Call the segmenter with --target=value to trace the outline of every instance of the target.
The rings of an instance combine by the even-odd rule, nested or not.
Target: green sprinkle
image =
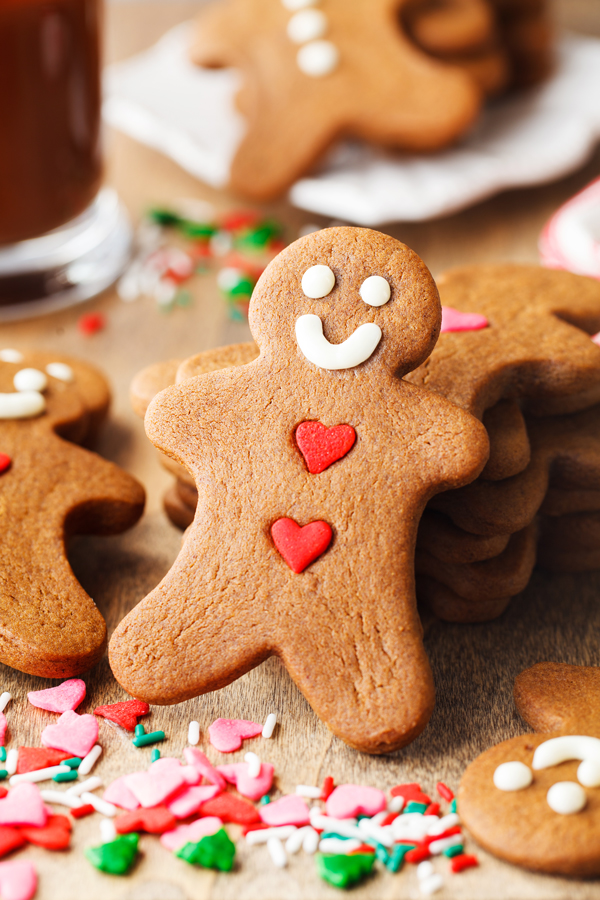
[[[67,772],[60,772],[55,775],[52,780],[56,782],[67,782],[76,780],[78,778],[78,774],[77,770],[73,769]]]
[[[233,297],[242,296],[251,297],[255,285],[254,282],[247,278],[242,278],[239,282],[227,291],[228,295]]]
[[[163,227],[173,227],[180,224],[183,220],[175,213],[166,209],[157,208],[149,210],[148,217],[157,224]]]
[[[261,797],[259,801],[259,805],[263,806],[268,804],[272,801],[268,794],[266,794]]]
[[[341,840],[348,840],[352,839],[346,835],[342,835],[338,833],[331,831],[333,832],[325,832],[320,835],[320,840],[328,838],[335,838]]]
[[[135,737],[138,737],[145,734],[145,728],[143,724],[138,724],[135,726],[134,733]]]
[[[341,888],[349,888],[361,881],[371,872],[376,858],[374,854],[328,855],[317,853],[315,857],[318,875],[324,880],[334,886]]]
[[[457,802],[455,798],[451,803],[450,810],[451,813],[455,813],[457,810]]]
[[[217,227],[208,223],[197,223],[186,220],[179,220],[177,224],[182,233],[189,238],[200,240],[208,240],[218,231]]]
[[[179,290],[176,295],[174,302],[181,307],[188,307],[192,302],[192,296],[190,292],[186,290]]]
[[[417,801],[410,801],[406,806],[403,812],[408,813],[413,813],[415,812],[420,813],[424,813],[428,807],[428,804],[416,802]]]
[[[8,771],[4,769],[0,769],[0,780],[3,780],[7,778],[8,776]]]
[[[138,748],[149,746],[153,744],[161,742],[165,740],[165,733],[161,730],[160,730],[146,734],[142,734],[133,738],[132,744]]]
[[[61,762],[60,765],[66,765],[73,769],[77,769],[80,765],[83,759],[78,757],[74,757],[69,759],[68,759]]]
[[[206,836],[196,843],[187,843],[174,854],[190,864],[225,871],[232,871],[235,854],[235,846],[225,830],[221,828],[215,834]]]
[[[464,852],[464,848],[462,844],[457,844],[449,847],[442,851],[444,856],[451,858]]]
[[[160,750],[156,747],[154,747],[151,752],[151,762],[154,762],[161,758]]]
[[[7,752],[5,747],[1,747],[0,750],[0,762],[5,762],[7,757]]]
[[[388,860],[385,864],[389,871],[395,873],[399,871],[403,864],[405,856],[411,849],[415,849],[416,845],[400,844],[395,844],[389,856]]]
[[[375,854],[378,860],[385,865],[387,865],[389,858],[389,853],[387,849],[381,844],[377,843],[375,851]]]
[[[85,848],[84,853],[89,862],[98,869],[107,873],[117,875],[126,875],[133,864],[137,854],[139,837],[135,832],[118,837],[113,841],[91,848]]]
[[[236,242],[238,246],[245,247],[250,250],[261,250],[274,239],[280,236],[281,232],[281,227],[279,223],[271,220],[266,220],[257,227],[244,232],[239,237]]]

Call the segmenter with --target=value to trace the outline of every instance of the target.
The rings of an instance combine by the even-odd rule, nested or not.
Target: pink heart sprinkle
[[[33,706],[53,712],[62,713],[68,710],[75,710],[86,696],[86,686],[83,680],[75,678],[70,679],[55,687],[39,691],[28,692],[28,700]]]
[[[157,759],[149,768],[149,772],[156,772],[166,768],[177,769],[184,778],[188,785],[196,785],[200,782],[202,777],[199,771],[191,765],[182,766],[179,759],[166,757]]]
[[[47,726],[42,732],[41,741],[45,746],[71,753],[75,757],[85,757],[97,741],[98,733],[98,724],[96,718],[91,714],[79,715],[70,709],[63,713],[55,724]]]
[[[5,746],[5,740],[7,728],[7,721],[4,713],[0,712],[0,746],[3,747]]]
[[[152,771],[133,773],[124,777],[125,784],[144,808],[150,808],[162,804],[177,791],[187,784],[185,777],[181,774],[181,770],[170,765],[161,769]]]
[[[348,784],[337,786],[326,801],[326,812],[328,816],[341,819],[352,818],[358,815],[372,816],[386,809],[386,799],[383,792],[375,788]]]
[[[221,789],[215,785],[191,786],[177,795],[167,803],[169,811],[178,818],[186,818],[199,810],[202,804],[221,793]]]
[[[170,831],[163,833],[160,839],[161,844],[169,850],[175,851],[182,847],[187,843],[195,843],[205,836],[214,834],[222,828],[223,824],[220,818],[208,816],[209,817],[200,818],[187,825],[181,825]]]
[[[3,900],[31,900],[37,890],[37,876],[35,868],[31,862],[24,860],[0,862],[0,895]]]
[[[217,785],[221,790],[225,790],[226,782],[223,776],[212,765],[204,753],[196,748],[192,747],[188,747],[184,749],[184,756],[187,762],[192,766],[205,778],[213,784]]]
[[[140,807],[140,803],[126,785],[124,780],[126,776],[121,776],[111,783],[105,791],[103,795],[103,799],[123,809],[129,810],[133,810]]]
[[[473,313],[465,313],[450,307],[442,306],[442,316],[441,333],[479,330],[488,327],[489,323],[487,318],[481,314]]]
[[[261,734],[263,729],[262,725],[248,720],[224,719],[219,718],[208,728],[210,741],[215,748],[221,752],[226,753],[233,752],[241,748],[243,739],[255,737]]]
[[[0,825],[26,825],[42,827],[46,824],[48,814],[39,790],[35,784],[24,782],[11,789],[6,797],[0,800]]]
[[[301,826],[309,823],[309,809],[304,799],[300,795],[292,794],[281,798],[260,808],[259,813],[263,822],[270,826],[293,825]]]
[[[228,782],[234,784],[240,794],[253,800],[258,800],[269,791],[272,785],[274,770],[274,766],[269,763],[261,763],[260,773],[255,779],[248,776],[249,765],[246,763],[235,763],[237,764],[220,765],[217,770],[223,775]]]

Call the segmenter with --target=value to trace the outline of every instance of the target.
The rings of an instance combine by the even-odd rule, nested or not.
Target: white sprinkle
[[[62,765],[53,766],[21,774],[13,774],[10,778],[10,786],[12,787],[22,783],[33,783],[45,781],[51,779],[56,775],[62,773],[67,773],[71,771],[70,767]]]
[[[319,814],[311,815],[310,820],[313,828],[324,831],[334,832],[343,836],[354,838],[355,837],[362,840],[363,834],[356,826],[356,819],[339,820]]]
[[[400,796],[392,797],[387,806],[388,812],[393,813],[400,813],[404,807],[406,802],[404,797]]]
[[[113,821],[109,818],[103,818],[100,822],[101,843],[109,843],[115,840],[117,836],[117,832]]]
[[[249,778],[255,779],[259,777],[261,770],[261,759],[253,752],[246,753],[244,758],[248,765],[248,769],[247,773]]]
[[[286,840],[299,830],[293,825],[288,825],[284,826],[278,826],[266,829],[260,829],[249,831],[246,835],[246,842],[250,845],[254,845],[267,843],[270,838],[275,838],[280,841]]]
[[[72,368],[67,364],[60,362],[54,362],[48,364],[46,367],[46,372],[52,377],[66,383],[71,383],[74,379],[74,373]]]
[[[85,804],[89,804],[93,806],[95,810],[105,816],[114,817],[117,813],[117,807],[107,801],[100,798],[89,792],[85,792],[81,797],[82,802]]]
[[[23,361],[24,357],[20,352],[14,349],[7,348],[0,350],[0,361],[17,364]]]
[[[443,886],[443,879],[441,875],[436,872],[427,879],[420,882],[419,886],[421,894],[430,895],[440,890]]]
[[[18,757],[18,750],[15,748],[9,750],[7,755],[7,759],[4,766],[5,772],[6,770],[9,776],[14,775],[17,769]]]
[[[245,276],[245,273],[240,269],[232,267],[224,267],[217,275],[217,283],[220,289],[225,292],[231,291]]]
[[[313,828],[309,826],[306,830],[302,845],[304,852],[311,855],[315,853],[318,847],[320,839],[319,833]]]
[[[302,846],[305,837],[308,831],[314,831],[310,826],[305,826],[296,829],[288,838],[285,845],[286,852],[290,855],[296,854]]]
[[[389,847],[393,846],[394,842],[394,837],[390,826],[383,828],[375,824],[369,818],[362,818],[358,824],[358,830],[363,834],[375,840],[384,846]]]
[[[3,712],[12,698],[12,693],[5,691],[0,696],[0,712]]]
[[[285,868],[287,865],[287,855],[280,839],[276,837],[270,837],[267,842],[267,848],[275,866],[279,868]]]
[[[188,742],[191,746],[195,746],[199,743],[200,737],[200,725],[198,721],[193,720],[189,722],[188,731]]]
[[[25,392],[34,391],[40,392],[45,390],[48,384],[48,380],[46,374],[37,369],[29,367],[19,370],[15,375],[13,379],[13,383],[16,390]]]
[[[455,846],[464,844],[464,838],[460,835],[452,835],[452,836],[429,843],[429,850],[432,855],[437,855],[449,848]]]
[[[78,769],[79,776],[85,775],[89,774],[102,753],[102,747],[96,743],[82,761]]]
[[[170,304],[174,299],[177,292],[177,284],[170,279],[166,278],[159,280],[153,291],[154,298],[159,306],[165,306]]]
[[[209,247],[212,254],[217,257],[222,257],[230,253],[233,248],[233,238],[227,231],[216,231],[211,237],[209,241]]]
[[[75,784],[66,791],[71,796],[79,796],[86,792],[93,791],[102,786],[103,782],[101,778],[96,776],[89,778],[82,782]]]
[[[301,785],[296,785],[295,793],[300,796],[307,797],[305,798],[319,799],[321,795],[321,788],[307,785]]]
[[[76,808],[82,806],[83,804],[79,797],[69,795],[68,792],[64,792],[55,790],[41,790],[40,795],[45,802],[61,805],[71,808]]]
[[[277,723],[277,717],[275,713],[270,713],[267,717],[263,729],[262,733],[262,737],[267,739],[272,737],[275,727]]]
[[[433,817],[426,817],[418,813],[404,813],[392,822],[390,827],[395,840],[412,839],[419,841],[423,839],[428,833],[431,833],[431,825],[428,819]],[[435,833],[439,833],[446,829],[442,829]],[[436,818],[435,823],[440,822]]]
[[[358,849],[363,842],[356,838],[346,839],[335,837],[321,839],[318,846],[319,852],[340,855],[348,855]]]
[[[457,825],[460,824],[460,819],[457,813],[451,813],[439,819],[434,819],[433,824],[428,829],[427,834],[430,836],[441,834],[448,829]],[[431,817],[422,817],[427,818]]]
[[[121,300],[125,302],[132,302],[139,298],[141,291],[140,279],[141,265],[138,263],[131,266],[129,269],[119,280],[116,287],[117,293]]]
[[[378,813],[370,818],[370,821],[373,825],[380,826],[383,820],[387,817],[388,813],[387,810]]]
[[[417,867],[417,877],[420,882],[428,878],[434,874],[434,869],[432,863],[429,861],[422,861]]]

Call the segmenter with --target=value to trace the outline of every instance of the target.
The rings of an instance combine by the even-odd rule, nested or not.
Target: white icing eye
[[[499,765],[496,769],[493,776],[493,782],[496,788],[500,790],[509,792],[521,790],[529,786],[532,782],[533,775],[531,769],[525,764],[519,761],[510,761]]]
[[[321,10],[315,9],[305,9],[298,12],[289,20],[287,28],[287,34],[291,41],[297,44],[303,44],[307,42],[315,40],[324,36],[327,30],[327,19],[325,15]]]
[[[46,368],[46,372],[53,377],[64,382],[72,382],[74,379],[74,374],[72,368],[66,364],[59,362],[55,362],[47,365]]]
[[[364,302],[371,306],[380,307],[389,301],[391,294],[391,289],[387,280],[381,276],[375,275],[367,278],[363,283],[360,289],[360,295]]]
[[[319,0],[282,0],[282,4],[287,10],[294,11],[315,5]]]
[[[308,269],[304,274],[302,278],[302,289],[305,295],[312,299],[320,299],[326,296],[333,290],[335,283],[335,276],[332,270],[326,265],[317,265]]]
[[[331,42],[327,40],[315,40],[305,44],[299,50],[296,58],[299,69],[305,74],[312,77],[322,77],[331,73],[336,69],[339,61],[339,53],[336,46]]]
[[[581,786],[574,782],[559,782],[551,786],[547,793],[547,802],[551,809],[556,812],[563,815],[568,815],[576,813],[583,809],[586,804],[586,796],[585,792]]]
[[[26,368],[18,371],[13,378],[13,382],[14,386],[17,391],[42,391],[47,387],[48,383],[47,376],[39,370],[32,368]]]
[[[23,361],[23,355],[18,351],[14,349],[7,348],[0,350],[0,361],[11,363],[19,363]]]

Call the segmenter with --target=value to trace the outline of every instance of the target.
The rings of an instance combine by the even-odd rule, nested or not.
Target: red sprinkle
[[[71,808],[70,813],[74,818],[79,819],[87,816],[95,812],[95,808],[90,804],[86,804],[79,807]]]
[[[440,781],[436,785],[436,789],[440,797],[446,801],[451,802],[454,798],[454,794],[452,790],[444,783]]]
[[[11,464],[11,457],[4,453],[0,453],[0,473],[2,473],[8,469]]]
[[[427,805],[431,804],[431,798],[422,792],[420,784],[416,783],[409,783],[398,785],[391,789],[391,797],[401,796],[405,799],[407,803],[411,801],[422,803]]]
[[[431,855],[428,847],[419,846],[414,849],[407,852],[404,858],[407,862],[415,864],[419,863],[425,860],[430,858]]]
[[[2,786],[0,786],[0,799],[1,799],[8,795],[8,789]]]
[[[229,822],[235,823],[243,825],[248,825],[260,821],[260,817],[258,812],[255,807],[248,802],[229,793],[224,793],[203,803],[199,811],[201,816],[215,816],[221,819],[224,823]]]
[[[33,747],[19,747],[18,753],[17,770],[17,774],[22,774],[57,765],[64,760],[73,757],[70,753],[54,749]]]
[[[21,833],[19,829],[7,826],[0,826],[0,857],[2,857],[13,850],[21,847],[25,845],[26,839]]]
[[[422,843],[428,845],[436,841],[445,839],[445,838],[460,834],[461,834],[461,826],[457,825],[450,828],[439,834],[427,836],[423,839]]]
[[[97,313],[88,313],[81,315],[78,321],[78,327],[81,332],[86,335],[91,335],[103,329],[106,324],[106,319],[101,313],[95,312]]]
[[[131,700],[98,707],[94,710],[94,714],[114,722],[118,724],[125,729],[133,732],[137,724],[137,719],[148,714],[150,709],[148,703],[138,700]]]
[[[374,854],[375,852],[374,848],[370,845],[362,844],[354,850],[347,855],[366,854]]]
[[[177,824],[176,817],[164,806],[158,806],[151,808],[142,808],[127,812],[117,817],[114,821],[115,827],[118,834],[124,834],[136,831],[143,831],[152,834],[161,834],[175,828]]]
[[[227,231],[236,231],[253,225],[258,222],[260,217],[258,213],[250,210],[242,210],[238,211],[233,211],[224,216],[221,222],[221,227]]]
[[[333,791],[335,783],[333,777],[327,775],[324,779],[321,792],[320,799],[326,801]]]
[[[477,857],[473,855],[460,854],[451,859],[450,868],[453,873],[458,873],[468,868],[478,866],[479,864]]]
[[[242,828],[242,835],[245,836],[250,832],[253,831],[263,830],[272,827],[264,823],[260,822],[258,823],[253,823],[246,825]]]
[[[393,813],[389,813],[381,822],[379,826],[384,827],[389,825],[398,817],[399,813]]]
[[[72,826],[70,819],[66,816],[62,815],[54,815],[48,817],[46,825],[42,827],[27,826],[23,826],[19,829],[24,838],[30,843],[43,847],[50,850],[60,850],[65,849],[69,846],[70,840],[70,834]]]
[[[440,803],[431,803],[425,811],[424,814],[425,816],[438,815],[440,811]]]

